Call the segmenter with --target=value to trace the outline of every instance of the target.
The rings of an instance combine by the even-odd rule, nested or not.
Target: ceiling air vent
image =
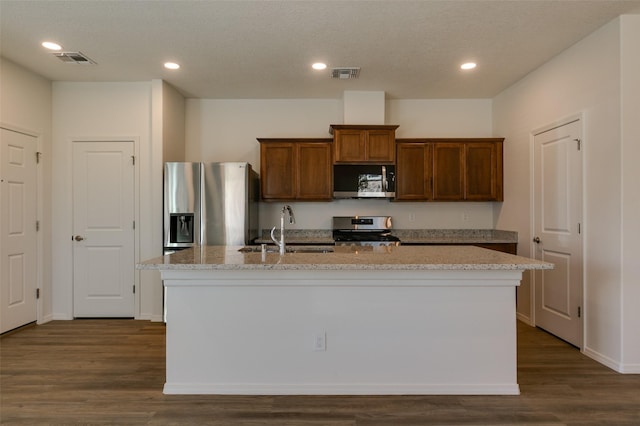
[[[52,54],[63,62],[67,63],[76,64],[96,64],[96,62],[92,60],[80,52],[56,52]]]
[[[344,67],[342,68],[333,68],[331,74],[331,78],[348,79],[359,78],[360,67]]]

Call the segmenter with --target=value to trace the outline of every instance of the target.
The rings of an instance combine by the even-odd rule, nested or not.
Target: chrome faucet
[[[285,254],[285,246],[284,233],[285,227],[284,223],[285,219],[285,214],[289,213],[288,214],[289,218],[289,224],[294,224],[295,220],[292,209],[289,205],[284,205],[281,212],[280,223],[280,242],[275,238],[274,234],[276,227],[274,226],[271,231],[271,238],[274,242],[279,248],[279,252],[281,255]]]

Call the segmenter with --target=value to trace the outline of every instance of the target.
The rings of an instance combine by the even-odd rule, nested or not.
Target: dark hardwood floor
[[[580,354],[578,350],[540,330],[518,323],[520,396],[197,396],[163,395],[164,371],[164,325],[145,321],[121,320],[58,321],[31,327],[3,336],[0,340],[0,419],[2,424],[39,425],[115,424],[182,425],[323,425],[332,426],[355,425],[592,425],[640,425],[640,375],[621,375]]]

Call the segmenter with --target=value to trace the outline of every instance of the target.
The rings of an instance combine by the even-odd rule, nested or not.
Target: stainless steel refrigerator
[[[258,217],[259,183],[258,176],[249,163],[234,162],[214,163],[199,163],[167,162],[164,169],[164,233],[163,244],[165,253],[190,247],[204,245],[244,245],[252,243],[258,235]]]

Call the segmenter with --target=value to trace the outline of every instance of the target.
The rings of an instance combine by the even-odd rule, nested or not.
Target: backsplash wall
[[[460,203],[452,202],[448,203],[442,202],[392,202],[384,200],[335,200],[331,202],[320,203],[316,202],[296,202],[286,203],[292,207],[296,221],[295,225],[286,223],[286,228],[293,229],[332,229],[331,216],[378,215],[388,215],[393,217],[393,229],[494,229],[493,221],[492,202],[466,202]],[[262,202],[260,206],[260,225],[262,230],[275,226],[279,226],[281,209],[285,203]]]
[[[186,104],[186,161],[248,161],[259,174],[259,145],[256,138],[295,137],[328,138],[330,124],[343,124],[343,99],[220,100],[214,99],[187,99]],[[485,202],[418,203],[394,202],[383,200],[339,200],[331,202],[304,202],[288,203],[293,207],[297,222],[292,229],[331,229],[331,216],[360,214],[393,216],[395,229],[444,229],[471,228],[494,229],[493,203]],[[492,133],[492,101],[488,99],[456,100],[387,100],[385,104],[386,124],[398,124],[396,138],[424,137],[495,137]],[[260,229],[266,229],[278,225],[282,203],[260,203]]]

